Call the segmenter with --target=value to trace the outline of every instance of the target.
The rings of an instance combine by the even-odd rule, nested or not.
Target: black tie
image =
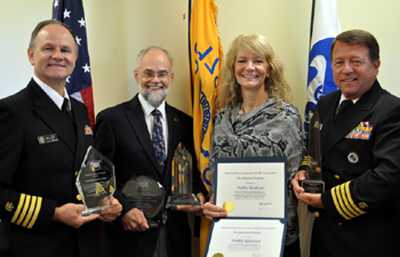
[[[70,108],[69,100],[66,98],[64,98],[64,99],[61,110],[62,110],[62,112],[66,114],[72,119],[71,106]]]
[[[337,115],[341,114],[342,113],[351,106],[353,105],[353,101],[351,100],[345,100],[343,101],[342,101],[337,109],[336,114]]]

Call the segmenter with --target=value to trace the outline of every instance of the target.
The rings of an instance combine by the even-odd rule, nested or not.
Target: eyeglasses
[[[159,71],[157,72],[153,70],[144,70],[142,73],[143,78],[147,80],[150,80],[156,78],[156,77],[161,80],[166,79],[169,77],[170,73],[167,71]]]

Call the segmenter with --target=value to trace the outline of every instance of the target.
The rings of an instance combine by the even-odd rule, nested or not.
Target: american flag
[[[85,104],[88,110],[89,120],[92,127],[94,126],[94,107],[92,87],[91,71],[87,43],[86,22],[83,7],[82,0],[53,0],[53,18],[67,24],[72,30],[74,32],[76,41],[79,47],[79,55],[74,72],[67,79],[67,91],[71,96]]]

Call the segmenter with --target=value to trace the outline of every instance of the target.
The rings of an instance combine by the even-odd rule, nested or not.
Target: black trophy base
[[[321,180],[316,180],[306,179],[301,182],[301,186],[303,187],[305,192],[312,193],[321,193],[325,191],[325,182]]]
[[[173,195],[169,196],[167,201],[166,208],[170,209],[174,209],[179,205],[186,205],[199,206],[200,204],[200,202],[198,198],[193,194],[185,194],[181,195]]]

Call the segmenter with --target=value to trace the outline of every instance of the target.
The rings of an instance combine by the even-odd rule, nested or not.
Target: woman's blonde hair
[[[286,102],[290,102],[290,89],[283,75],[283,68],[281,63],[276,57],[271,45],[269,44],[264,36],[255,34],[247,35],[241,34],[232,43],[230,48],[226,55],[221,74],[220,94],[218,99],[219,107],[234,106],[242,102],[242,99],[240,87],[235,78],[234,69],[236,58],[239,51],[250,51],[257,55],[264,56],[268,66],[270,76],[265,80],[265,88],[270,98],[280,99]]]

